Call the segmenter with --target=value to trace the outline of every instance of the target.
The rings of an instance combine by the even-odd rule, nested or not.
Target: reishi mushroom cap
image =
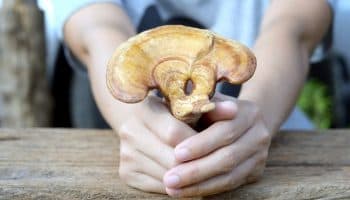
[[[226,81],[232,84],[240,84],[251,78],[254,73],[256,66],[256,59],[253,53],[246,47],[238,42],[226,39],[215,34],[207,30],[178,25],[167,25],[148,30],[132,37],[117,48],[108,63],[107,70],[107,86],[112,95],[117,99],[126,103],[136,103],[142,101],[147,95],[149,90],[154,89],[159,89],[163,95],[170,108],[171,113],[178,119],[190,124],[196,123],[202,114],[214,110],[215,104],[209,100],[214,93],[217,81]]]

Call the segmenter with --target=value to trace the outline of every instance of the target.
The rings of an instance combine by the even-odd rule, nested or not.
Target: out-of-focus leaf
[[[308,115],[318,128],[323,129],[330,128],[332,119],[332,104],[331,97],[329,93],[327,85],[315,79],[310,79],[305,85],[298,100],[297,105]]]

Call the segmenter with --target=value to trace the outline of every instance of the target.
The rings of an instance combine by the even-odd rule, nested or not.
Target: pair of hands
[[[241,185],[254,182],[262,175],[267,157],[272,134],[270,134],[266,127],[259,109],[251,102],[238,100],[221,94],[216,94],[213,99],[216,103],[216,109],[202,116],[202,120],[209,127],[199,133],[189,126],[173,117],[160,98],[151,95],[141,103],[135,105],[135,115],[127,117],[117,131],[120,138],[120,163],[119,172],[120,176],[128,185],[148,192],[165,193],[177,197],[203,196],[218,193],[236,188]]]

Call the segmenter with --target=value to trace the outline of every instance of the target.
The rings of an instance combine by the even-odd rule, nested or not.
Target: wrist
[[[279,129],[283,121],[280,116],[279,112],[274,108],[269,108],[267,104],[265,103],[264,103],[263,99],[266,99],[263,94],[260,95],[255,92],[253,94],[249,91],[256,91],[254,90],[249,90],[245,91],[243,90],[240,94],[238,98],[239,100],[243,100],[248,101],[252,103],[257,106],[260,111],[262,118],[263,121],[270,134],[275,135],[275,134]]]

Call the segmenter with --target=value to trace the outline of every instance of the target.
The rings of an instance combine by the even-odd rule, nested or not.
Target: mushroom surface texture
[[[151,29],[132,37],[117,48],[108,63],[107,70],[107,86],[112,95],[120,101],[127,103],[136,103],[141,101],[146,98],[149,90],[155,89],[159,89],[166,101],[174,117],[189,124],[195,124],[203,113],[209,112],[215,108],[215,104],[209,100],[213,95],[215,91],[215,86],[218,81],[226,81],[232,84],[240,84],[252,77],[256,67],[256,59],[253,53],[245,46],[237,42],[223,38],[214,33],[207,30],[178,25],[167,25]]]

